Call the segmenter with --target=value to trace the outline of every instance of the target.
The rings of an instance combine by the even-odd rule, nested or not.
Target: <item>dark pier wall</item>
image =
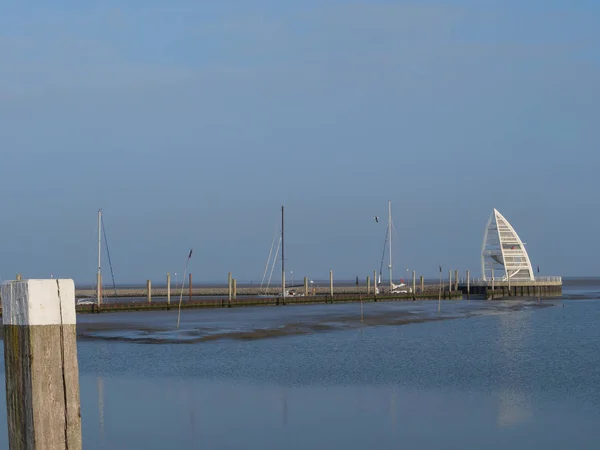
[[[540,284],[530,283],[514,283],[510,287],[506,284],[494,285],[494,288],[490,285],[480,285],[468,286],[464,284],[459,285],[459,289],[467,298],[471,295],[478,296],[483,296],[487,299],[503,299],[511,297],[556,297],[562,295],[562,284],[558,283],[546,283]]]

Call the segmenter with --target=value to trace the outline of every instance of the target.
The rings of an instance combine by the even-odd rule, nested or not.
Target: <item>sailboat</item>
[[[375,280],[375,293],[379,293],[378,283],[381,284],[382,280],[382,272],[386,243],[388,244],[389,262],[388,266],[389,272],[389,292],[393,294],[402,293],[407,293],[407,289],[401,289],[407,285],[405,283],[395,284],[393,282],[393,268],[392,245],[392,234],[393,228],[392,216],[391,201],[388,201],[388,221],[384,246],[378,280]]]
[[[261,294],[258,296],[262,298],[267,297],[276,297],[280,296],[284,297],[295,296],[299,296],[295,292],[286,289],[285,268],[285,257],[284,250],[285,252],[284,237],[284,205],[281,208],[281,227],[278,245],[271,262],[271,257],[273,253],[273,249],[277,235],[275,235],[272,243],[262,280],[260,290]],[[275,264],[277,260],[280,248],[281,250],[281,294],[269,294],[269,288]],[[271,269],[267,283],[264,289],[262,288],[265,284],[265,279],[270,263],[272,264]]]

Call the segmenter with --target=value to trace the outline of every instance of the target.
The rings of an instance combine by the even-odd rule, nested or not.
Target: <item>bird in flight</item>
[[[379,221],[379,217],[378,216],[374,216],[375,221],[378,223]]]

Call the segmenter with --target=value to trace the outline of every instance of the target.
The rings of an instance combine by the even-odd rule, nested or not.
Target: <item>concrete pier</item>
[[[458,289],[465,295],[483,296],[487,299],[503,299],[509,297],[556,297],[562,295],[562,277],[540,277],[534,281],[503,281],[496,279],[490,281],[472,280],[467,279],[467,283],[459,284]]]

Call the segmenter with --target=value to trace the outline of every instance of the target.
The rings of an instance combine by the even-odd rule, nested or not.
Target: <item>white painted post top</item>
[[[75,288],[73,279],[30,279],[19,281],[6,281],[1,285],[2,308],[2,317],[3,325],[20,325],[24,326],[35,325],[71,325],[76,324],[75,302]]]

